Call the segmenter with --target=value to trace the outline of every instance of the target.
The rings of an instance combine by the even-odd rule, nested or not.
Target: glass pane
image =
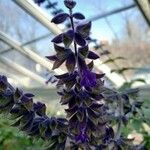
[[[1,23],[0,27],[1,31],[2,31],[9,35],[16,40],[22,43],[23,43],[45,34],[50,32],[38,22],[29,15],[17,5],[11,0],[1,0],[0,3],[0,13],[1,11],[0,20]],[[10,16],[11,13],[11,18]]]

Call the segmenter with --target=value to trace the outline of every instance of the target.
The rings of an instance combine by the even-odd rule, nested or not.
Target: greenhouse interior
[[[0,115],[0,150],[100,150],[150,150],[150,0],[0,0]]]

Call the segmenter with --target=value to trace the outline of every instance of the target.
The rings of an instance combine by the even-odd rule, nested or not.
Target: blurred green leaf
[[[21,132],[19,132],[16,128],[10,127],[11,121],[7,120],[6,119],[5,117],[4,119],[0,119],[0,150],[42,150],[43,141],[41,140],[35,140],[31,138],[28,136],[27,136]]]
[[[120,69],[115,69],[111,70],[111,73],[115,72],[121,74],[125,72],[125,71],[137,69],[133,67],[124,67]]]
[[[104,64],[109,63],[113,63],[117,60],[125,60],[125,58],[120,56],[115,58],[110,58],[107,60],[102,63]]]

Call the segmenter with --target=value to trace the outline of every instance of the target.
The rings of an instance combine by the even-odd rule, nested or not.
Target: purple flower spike
[[[80,83],[82,86],[87,87],[95,87],[97,83],[96,80],[96,74],[87,69],[83,70],[81,74],[82,76]]]

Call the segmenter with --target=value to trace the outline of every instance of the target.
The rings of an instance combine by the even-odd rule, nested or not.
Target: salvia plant
[[[143,102],[137,100],[136,97],[138,90],[134,89],[121,92],[114,89],[110,89],[105,86],[103,77],[106,75],[102,74],[98,74],[94,72],[94,60],[100,58],[97,54],[89,50],[88,42],[91,26],[91,22],[81,22],[75,26],[74,24],[74,20],[79,20],[85,19],[84,15],[80,13],[73,13],[73,9],[76,5],[76,2],[72,0],[65,0],[64,3],[70,12],[58,14],[50,21],[56,24],[62,23],[68,19],[71,23],[71,28],[67,31],[58,35],[52,40],[56,53],[55,55],[46,57],[50,60],[54,61],[52,70],[60,67],[65,61],[65,65],[68,71],[64,74],[59,75],[55,75],[57,82],[58,93],[61,98],[60,103],[62,105],[66,105],[66,117],[57,117],[53,116],[51,117],[47,116],[45,104],[38,102],[34,103],[33,100],[34,95],[30,93],[24,93],[22,90],[13,88],[8,82],[6,76],[0,76],[0,112],[8,115],[9,119],[16,120],[12,125],[23,131],[28,135],[43,139],[47,144],[47,150],[81,150],[79,149],[87,150],[140,150],[144,149],[143,143],[140,145],[132,145],[133,139],[129,139],[123,135],[122,130],[123,126],[127,126],[128,122],[131,117],[135,117],[142,114],[141,109]]]

